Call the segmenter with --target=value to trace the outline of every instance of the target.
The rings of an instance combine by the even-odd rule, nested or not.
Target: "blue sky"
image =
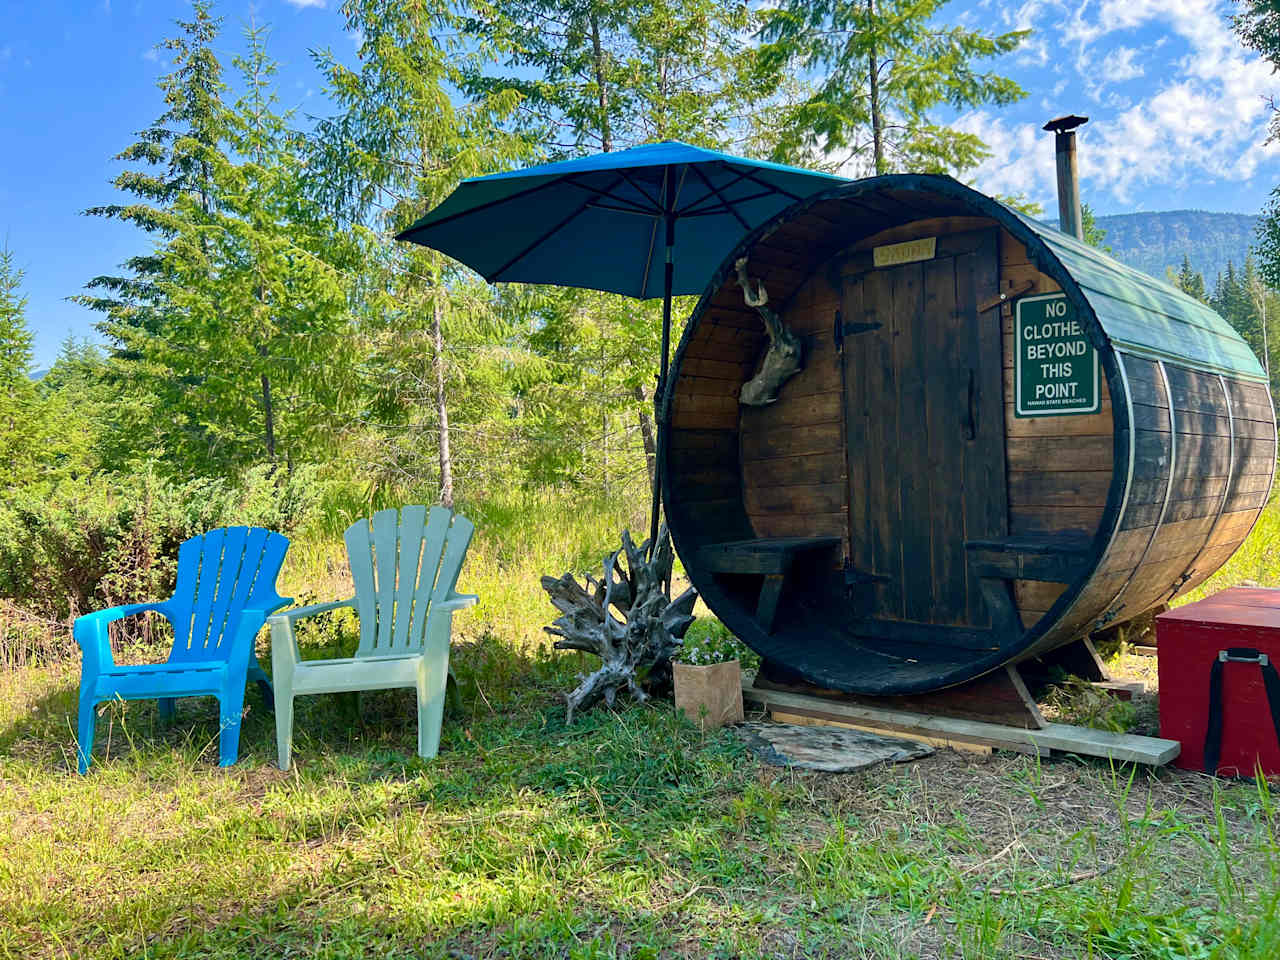
[[[1023,194],[1054,211],[1052,136],[1039,130],[1046,119],[1073,111],[1092,117],[1081,134],[1082,193],[1099,214],[1192,208],[1256,213],[1280,179],[1280,144],[1264,148],[1267,93],[1280,94],[1280,75],[1237,45],[1228,25],[1231,0],[1030,0],[1020,4],[988,0],[956,0],[943,10],[944,20],[991,29],[1035,28],[1025,46],[997,66],[1028,89],[1028,99],[1008,109],[968,111],[956,122],[981,135],[994,155],[969,177],[984,191]],[[110,159],[162,111],[154,80],[167,69],[152,47],[189,8],[173,0],[0,0],[0,234],[24,269],[37,367],[49,364],[66,335],[91,335],[95,314],[65,300],[91,277],[114,270],[123,259],[145,249],[145,239],[130,228],[78,215],[87,206],[113,201],[110,179],[119,169]],[[326,113],[322,85],[307,50],[328,47],[345,56],[354,52],[353,39],[344,33],[336,0],[225,0],[217,9],[227,19],[221,49],[228,63],[250,14],[273,27],[269,50],[280,62],[280,100],[304,113]]]

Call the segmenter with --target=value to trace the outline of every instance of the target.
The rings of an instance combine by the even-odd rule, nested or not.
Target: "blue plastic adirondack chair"
[[[254,639],[269,615],[291,601],[276,594],[275,582],[289,542],[285,536],[260,528],[232,527],[211,530],[180,545],[175,592],[168,601],[124,605],[81,616],[74,623],[74,635],[83,652],[78,731],[78,771],[87,773],[93,744],[97,704],[108,700],[158,699],[162,716],[172,717],[175,697],[213,695],[220,703],[220,765],[227,766],[236,762],[246,682],[255,680],[271,706],[271,687],[255,656]],[[171,622],[176,639],[167,662],[153,665],[115,666],[108,637],[109,622],[146,611],[157,611]]]
[[[428,760],[438,752],[446,685],[453,613],[477,602],[477,596],[455,594],[454,588],[475,527],[468,519],[442,507],[409,506],[399,511],[389,508],[349,526],[344,536],[355,589],[353,598],[289,610],[270,618],[279,764],[286,771],[291,763],[294,697],[298,695],[397,688],[416,688],[418,704],[418,754]],[[360,642],[354,658],[303,661],[294,638],[294,621],[344,607],[352,607],[359,616]]]

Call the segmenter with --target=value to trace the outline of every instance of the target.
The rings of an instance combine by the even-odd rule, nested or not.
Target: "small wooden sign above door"
[[[1017,301],[1015,317],[1015,416],[1021,418],[1096,413],[1100,408],[1098,355],[1064,294],[1024,297]]]
[[[934,259],[936,253],[937,237],[926,237],[873,248],[873,264],[878,268]]]

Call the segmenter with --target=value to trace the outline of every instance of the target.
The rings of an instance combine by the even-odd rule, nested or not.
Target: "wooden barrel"
[[[1194,588],[1226,561],[1248,534],[1268,497],[1276,464],[1275,416],[1264,372],[1245,342],[1207,306],[945,176],[895,175],[855,182],[799,203],[747,237],[711,282],[685,328],[661,403],[668,525],[690,578],[714,613],[760,655],[817,685],[863,694],[906,694],[942,689],[1056,648],[1148,610]],[[764,406],[739,402],[770,345],[764,310],[800,339],[802,365]],[[743,257],[752,289],[761,282],[769,299],[763,311],[746,303],[734,265]]]

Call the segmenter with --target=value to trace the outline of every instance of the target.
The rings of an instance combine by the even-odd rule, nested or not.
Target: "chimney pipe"
[[[1055,132],[1055,147],[1060,228],[1064,232],[1083,240],[1083,230],[1078,173],[1075,129],[1088,121],[1087,117],[1069,115],[1048,121],[1042,129]]]

